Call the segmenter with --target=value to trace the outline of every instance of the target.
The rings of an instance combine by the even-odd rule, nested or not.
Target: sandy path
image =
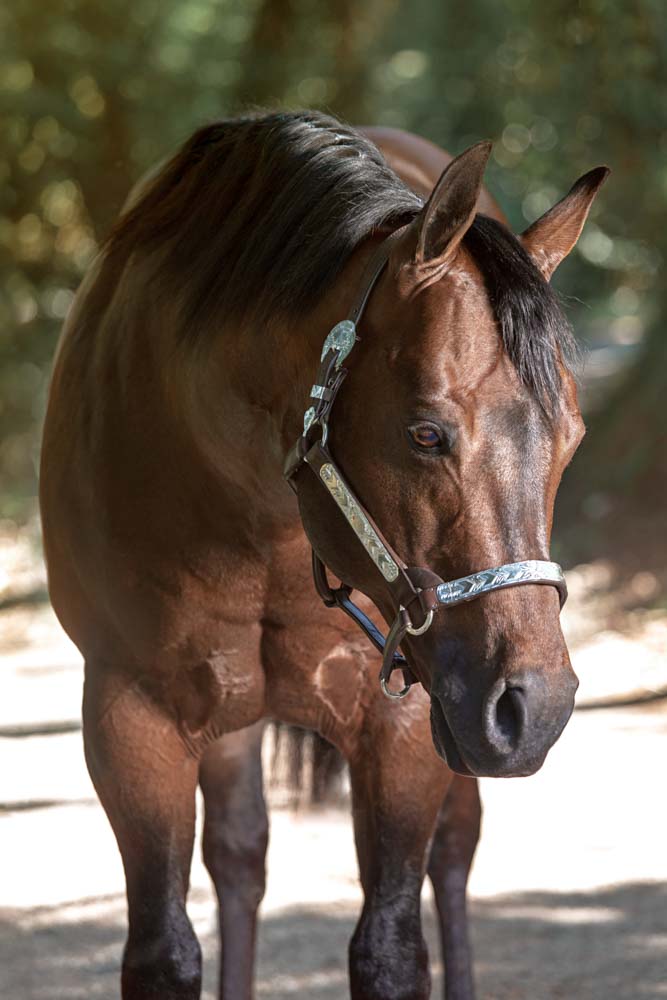
[[[483,783],[484,831],[471,882],[473,935],[480,1000],[563,998],[631,1000],[667,997],[667,807],[665,801],[667,703],[659,701],[642,707],[577,712],[539,775],[526,780]],[[19,607],[0,614],[0,997],[34,1000],[68,998],[112,999],[118,996],[117,977],[125,920],[122,872],[113,837],[92,790],[82,759],[80,733],[76,729],[81,681],[80,663],[46,607]],[[273,813],[268,885],[260,941],[257,996],[281,1000],[301,995],[313,1000],[342,1000],[346,995],[346,949],[360,903],[349,818],[344,810],[297,815],[279,809]],[[571,619],[575,666],[583,676],[582,697],[589,700],[667,682],[665,620],[653,617],[634,635],[594,630],[582,620]],[[213,998],[215,977],[215,914],[212,891],[196,850],[189,910],[206,954],[205,998]],[[439,965],[430,901],[425,898],[426,925],[437,981]]]

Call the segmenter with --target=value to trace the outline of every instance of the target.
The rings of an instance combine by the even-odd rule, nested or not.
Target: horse
[[[428,958],[420,924],[420,894],[427,864],[435,876],[452,953],[446,988],[448,1000],[472,998],[461,912],[479,815],[475,776],[517,776],[536,772],[571,715],[576,682],[558,620],[565,589],[559,567],[547,560],[554,501],[560,477],[584,433],[572,370],[574,341],[548,279],[576,242],[607,169],[599,167],[580,178],[568,195],[518,237],[478,209],[490,143],[479,143],[446,164],[427,198],[397,176],[371,138],[319,112],[274,112],[212,123],[195,132],[122,215],[75,298],[55,358],[42,447],[40,498],[50,595],[57,617],[84,657],[83,730],[87,767],[117,839],[127,880],[128,930],[120,978],[123,1000],[195,1000],[200,994],[202,955],[185,910],[199,781],[205,800],[204,857],[218,892],[223,945],[222,998],[251,997],[255,911],[261,894],[266,833],[254,747],[264,717],[315,730],[337,747],[349,762],[355,834],[364,904],[348,953],[352,1000],[423,1000],[431,994]],[[412,167],[430,185],[436,154]]]

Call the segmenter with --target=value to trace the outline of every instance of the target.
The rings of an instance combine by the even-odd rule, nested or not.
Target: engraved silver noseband
[[[372,290],[387,262],[391,248],[405,230],[400,230],[387,238],[372,257],[367,268],[361,294],[349,317],[334,326],[324,342],[317,379],[311,390],[311,404],[304,415],[303,433],[287,456],[284,475],[298,494],[297,474],[306,466],[311,468],[325,487],[357,539],[385,581],[399,610],[387,637],[383,637],[374,624],[350,598],[352,588],[344,583],[334,590],[329,584],[324,563],[313,550],[313,574],[316,588],[326,606],[339,607],[359,625],[383,656],[380,683],[384,694],[391,699],[403,699],[416,679],[398,648],[406,635],[419,636],[428,632],[437,610],[470,601],[493,591],[530,584],[550,585],[558,589],[561,608],[567,598],[567,587],[561,566],[553,562],[541,560],[525,560],[478,572],[447,582],[430,571],[408,567],[394,551],[346,481],[327,447],[329,417],[337,394],[348,372],[342,365],[358,340],[357,326]],[[397,666],[404,674],[404,687],[397,692],[389,688],[390,675]],[[413,577],[418,577],[426,587],[413,582]]]

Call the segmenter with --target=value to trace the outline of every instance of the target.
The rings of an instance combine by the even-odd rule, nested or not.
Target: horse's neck
[[[359,289],[360,275],[373,246],[367,245],[355,254],[330,292],[306,318],[275,322],[270,329],[235,327],[212,334],[207,343],[192,353],[183,387],[182,399],[185,419],[196,446],[219,478],[259,520],[275,526],[291,525],[298,517],[293,494],[284,482],[282,473],[285,456],[303,430],[303,415],[309,404],[310,390],[317,372],[323,342],[331,327],[346,316]]]
[[[183,423],[196,451],[227,499],[245,515],[254,533],[265,530],[272,532],[297,521],[298,515],[292,492],[283,481],[282,468],[285,454],[300,432],[305,407],[317,362],[316,348],[300,329],[293,332],[300,345],[297,353],[280,332],[262,334],[248,328],[222,332],[214,343],[196,350],[180,373],[179,402]]]

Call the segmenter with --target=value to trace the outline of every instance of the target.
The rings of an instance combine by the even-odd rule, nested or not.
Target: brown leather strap
[[[356,324],[360,320],[373,290],[388,261],[390,255],[393,248],[405,234],[410,226],[406,225],[387,236],[372,254],[367,263],[360,281],[361,290],[348,314],[348,319]]]
[[[397,617],[386,641],[372,621],[350,600],[351,588],[344,583],[335,590],[330,587],[326,575],[326,568],[313,549],[313,574],[316,588],[326,606],[337,606],[356,622],[372,643],[383,654],[382,677],[387,682],[393,669],[398,666],[403,672],[407,687],[416,681],[399,649],[399,645],[409,626],[421,627],[429,612],[437,606],[434,586],[422,590],[413,584],[405,565],[386,540],[365,509],[360,508],[398,569],[396,579],[387,581],[399,609]],[[339,478],[344,479],[324,441],[314,440],[315,434],[322,434],[334,403],[348,371],[338,363],[338,353],[330,349],[321,361],[311,395],[310,423],[287,455],[284,466],[284,474],[293,490],[298,492],[294,476],[306,462],[318,476],[324,463],[332,466]],[[366,265],[360,284],[361,290],[346,318],[356,326],[361,318],[370,296],[388,261],[392,249],[409,227],[404,226],[385,238],[371,255]]]
[[[315,432],[317,426],[326,422],[342,385],[348,373],[347,368],[337,365],[338,357],[336,350],[329,350],[322,359],[312,387],[319,393],[316,397],[311,396],[312,409],[311,424]],[[372,291],[387,263],[392,249],[409,227],[404,226],[387,236],[371,255],[365,267],[360,284],[361,289],[346,318],[355,325],[360,320]],[[288,454],[284,464],[284,475],[296,493],[296,488],[292,478],[304,460],[311,437],[307,427]]]
[[[405,668],[397,659],[399,646],[407,634],[410,621],[406,609],[400,609],[386,638],[381,669],[379,676],[381,682],[388,684],[394,669],[398,667],[402,670],[405,684],[409,688],[416,680],[409,668]]]

